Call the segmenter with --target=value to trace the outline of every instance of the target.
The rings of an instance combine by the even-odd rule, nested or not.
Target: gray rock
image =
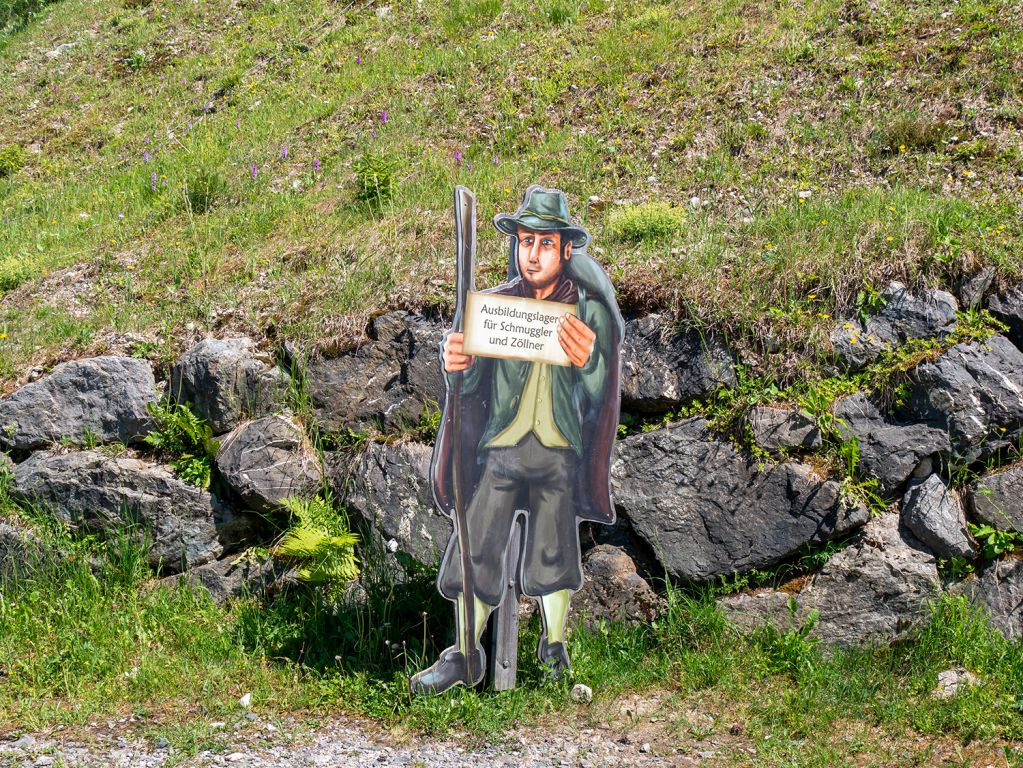
[[[335,490],[349,512],[356,515],[378,532],[383,542],[394,541],[392,548],[409,554],[421,563],[430,564],[439,563],[451,534],[451,520],[436,509],[430,483],[431,448],[421,444],[408,442],[393,444],[370,442],[351,467],[336,461],[331,471]]]
[[[788,408],[779,408],[764,406],[756,406],[751,409],[747,417],[747,423],[757,445],[766,450],[774,452],[789,450],[814,450],[820,447],[822,443],[821,433],[811,416],[804,411]]]
[[[598,627],[601,621],[625,621],[629,623],[646,623],[655,620],[665,607],[664,600],[657,595],[647,581],[638,574],[634,563],[626,552],[610,545],[598,545],[587,552],[583,559],[584,582],[582,588],[573,595],[570,611],[570,619],[579,618],[587,627]]]
[[[619,442],[611,473],[614,504],[653,551],[671,577],[702,582],[720,575],[768,566],[794,555],[806,543],[820,543],[852,530],[867,521],[867,509],[844,498],[837,483],[820,478],[811,466],[789,462],[765,466],[708,434],[704,419],[695,418],[661,429],[626,438]]]
[[[980,679],[963,667],[956,667],[939,673],[937,677],[937,685],[932,692],[933,696],[939,699],[949,699],[954,697],[962,690],[980,684]]]
[[[995,627],[1009,639],[1023,638],[1023,559],[1017,558],[1008,559],[989,561],[977,570],[975,574],[952,588],[954,594],[964,595],[976,606],[982,609]]]
[[[271,600],[288,586],[297,582],[297,574],[284,563],[270,556],[259,560],[226,557],[160,580],[163,585],[174,587],[182,580],[204,587],[217,605],[223,605],[233,598],[249,595]]]
[[[301,427],[287,415],[272,415],[245,423],[233,430],[223,441],[216,457],[217,470],[226,484],[252,509],[264,512],[275,510],[288,497],[306,497],[315,495],[323,479],[323,470],[318,456],[309,443]]]
[[[0,587],[7,581],[16,580],[23,577],[34,569],[44,555],[44,546],[41,540],[31,532],[12,522],[0,520]]]
[[[770,626],[782,633],[798,627],[798,599],[793,595],[780,591],[765,589],[752,592],[741,592],[717,599],[717,605],[725,617],[742,630],[749,632],[766,626]]]
[[[965,276],[956,282],[953,287],[953,291],[961,307],[970,308],[980,306],[996,275],[995,267],[985,267],[973,275]]]
[[[812,633],[828,644],[847,645],[861,643],[887,642],[896,639],[919,622],[929,617],[929,601],[940,593],[940,584],[935,556],[900,525],[899,514],[886,514],[871,521],[866,527],[860,540],[832,557],[817,576],[804,588],[799,597],[800,616],[804,621],[813,610],[820,614]]]
[[[667,319],[656,313],[626,321],[622,350],[622,408],[628,411],[643,413],[656,413],[671,409],[690,399],[708,395],[721,385],[731,386],[735,383],[734,364],[726,346],[715,336],[703,336],[693,331],[678,332]]]
[[[986,475],[978,480],[971,489],[970,498],[972,514],[979,520],[999,530],[1023,533],[1023,464],[1017,464],[1000,471]]]
[[[990,297],[987,305],[988,309],[994,317],[1009,326],[1009,330],[1006,335],[1019,349],[1023,349],[1023,283],[1006,292]]]
[[[268,415],[278,409],[285,400],[291,378],[276,366],[270,356],[259,353],[254,342],[248,338],[215,339],[207,338],[192,346],[170,370],[170,394],[179,401],[187,402],[196,414],[208,420],[215,434],[220,434],[231,430],[246,418]]]
[[[67,438],[77,442],[139,442],[155,425],[146,406],[156,401],[155,380],[151,365],[145,360],[112,356],[105,356],[66,362],[56,366],[49,375],[23,386],[0,403],[0,446],[7,450],[34,450]]]
[[[402,429],[417,423],[429,403],[435,406],[445,392],[440,363],[440,341],[445,328],[438,322],[401,311],[385,314],[375,319],[368,330],[370,342],[339,357],[314,359],[307,364],[305,378],[320,427],[337,433],[346,429],[382,428],[386,430]]]
[[[182,482],[165,468],[127,457],[111,457],[95,450],[64,454],[38,452],[18,465],[11,482],[12,495],[21,502],[33,504],[67,522],[80,533],[96,533],[109,537],[123,530],[138,540],[143,530],[149,530],[152,540],[148,561],[153,567],[172,574],[189,565],[198,566],[222,555],[223,546],[218,537],[217,527],[227,513],[211,494]]]
[[[854,318],[836,324],[830,337],[839,360],[850,370],[857,370],[876,360],[882,353],[912,338],[929,338],[945,336],[955,329],[958,304],[954,296],[944,291],[924,291],[919,296],[913,295],[902,283],[892,282],[882,294],[885,304],[879,313],[868,318],[865,324]]]
[[[954,557],[971,558],[975,555],[975,545],[968,531],[963,505],[957,493],[949,488],[938,475],[931,475],[925,479],[910,482],[902,502],[902,517],[904,525],[940,558],[950,558]]]
[[[859,392],[837,400],[832,411],[839,421],[838,430],[843,440],[855,439],[858,443],[860,468],[878,480],[881,491],[887,495],[894,495],[911,475],[924,476],[932,472],[934,460],[948,454],[952,448],[945,430],[924,424],[899,424],[885,418],[865,393]]]
[[[924,362],[910,373],[912,389],[906,410],[917,418],[932,422],[948,430],[955,453],[967,460],[975,460],[1011,445],[1015,436],[1023,432],[1023,353],[1004,336],[996,335],[986,341],[956,345],[934,362]]]

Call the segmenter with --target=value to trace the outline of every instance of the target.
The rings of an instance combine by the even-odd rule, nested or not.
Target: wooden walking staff
[[[470,548],[464,500],[461,467],[461,402],[463,371],[455,375],[450,392],[452,413],[453,440],[452,483],[453,516],[458,537],[462,582],[462,593],[464,610],[463,639],[465,648],[468,678],[473,681],[479,672],[476,668],[475,607],[475,592],[471,568]],[[475,198],[466,187],[458,185],[454,193],[454,204],[457,270],[456,277],[456,306],[453,321],[454,332],[462,332],[465,308],[468,292],[475,289],[474,280],[474,267],[476,243]]]

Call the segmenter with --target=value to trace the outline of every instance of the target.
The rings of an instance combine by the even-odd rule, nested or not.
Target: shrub
[[[354,170],[356,177],[356,199],[379,208],[386,202],[391,200],[394,190],[394,167],[391,161],[371,153],[366,153],[355,162]]]
[[[147,408],[158,424],[158,428],[144,438],[145,442],[161,453],[172,457],[170,464],[176,474],[187,483],[203,488],[209,488],[213,461],[220,445],[213,438],[212,429],[208,423],[193,413],[187,405],[167,403],[162,404],[152,403]]]
[[[204,214],[226,195],[227,185],[223,177],[216,170],[202,168],[189,178],[186,184],[186,199],[190,210],[194,213]]]
[[[295,565],[301,579],[311,584],[338,583],[342,585],[359,577],[359,567],[355,552],[358,535],[349,531],[346,516],[332,505],[329,499],[318,496],[312,499],[291,498],[284,500],[283,505],[291,514],[291,525],[282,535],[273,549],[273,554],[291,562]]]
[[[669,239],[683,230],[686,212],[665,202],[652,202],[638,205],[625,206],[612,212],[607,225],[609,236],[613,239],[635,242],[664,240]]]
[[[0,178],[3,178],[14,175],[24,167],[26,161],[25,152],[19,147],[15,145],[11,145],[6,147],[0,148]]]

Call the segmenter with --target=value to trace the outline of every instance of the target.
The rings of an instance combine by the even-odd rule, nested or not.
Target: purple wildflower
[[[149,150],[145,150],[143,155],[143,159],[145,163],[149,163],[150,159],[150,155],[148,151]]]
[[[470,161],[467,165],[467,169],[468,171],[472,171],[473,167],[471,162]]]
[[[155,171],[151,173],[150,182],[151,191],[155,193],[157,188],[157,174]]]
[[[281,150],[281,155],[282,159],[287,159],[288,155],[288,149],[286,144],[283,144]]]
[[[381,111],[381,123],[386,124],[388,119],[388,115],[386,110]]]
[[[74,94],[73,100],[76,104],[79,100],[79,96],[76,94],[75,96]]]
[[[240,130],[240,119],[236,119],[236,128],[239,128]]]
[[[186,84],[187,82],[187,78],[186,76],[182,76],[181,80],[182,84]]]
[[[57,91],[57,86],[55,83],[52,85],[52,89],[53,93],[56,93]]]
[[[258,169],[256,164],[253,163],[251,167],[251,175],[253,179],[256,179],[258,173]]]
[[[492,163],[495,165],[499,164],[499,160],[498,156],[495,155],[492,159]]]
[[[460,150],[456,150],[454,157],[456,163],[460,164],[462,160],[462,153]]]
[[[191,120],[189,120],[188,123],[188,129],[191,130],[193,126],[193,124]]]
[[[376,136],[376,132],[374,128],[372,131],[371,129],[371,135],[374,139]]]
[[[145,144],[149,144],[150,142],[150,138],[148,135],[144,137],[144,142]]]
[[[355,60],[357,65],[361,65],[362,61],[361,60],[361,55],[357,55]]]
[[[318,158],[314,158],[313,165],[314,172],[315,171],[319,171],[320,166],[320,162]]]

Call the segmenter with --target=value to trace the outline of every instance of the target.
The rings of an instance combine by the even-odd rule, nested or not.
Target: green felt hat
[[[590,237],[586,230],[572,223],[568,211],[567,199],[562,191],[547,189],[535,185],[528,187],[523,203],[514,214],[499,214],[494,217],[494,225],[499,231],[515,237],[519,226],[537,232],[546,232],[559,231],[569,237],[575,248],[583,248],[589,241]]]

